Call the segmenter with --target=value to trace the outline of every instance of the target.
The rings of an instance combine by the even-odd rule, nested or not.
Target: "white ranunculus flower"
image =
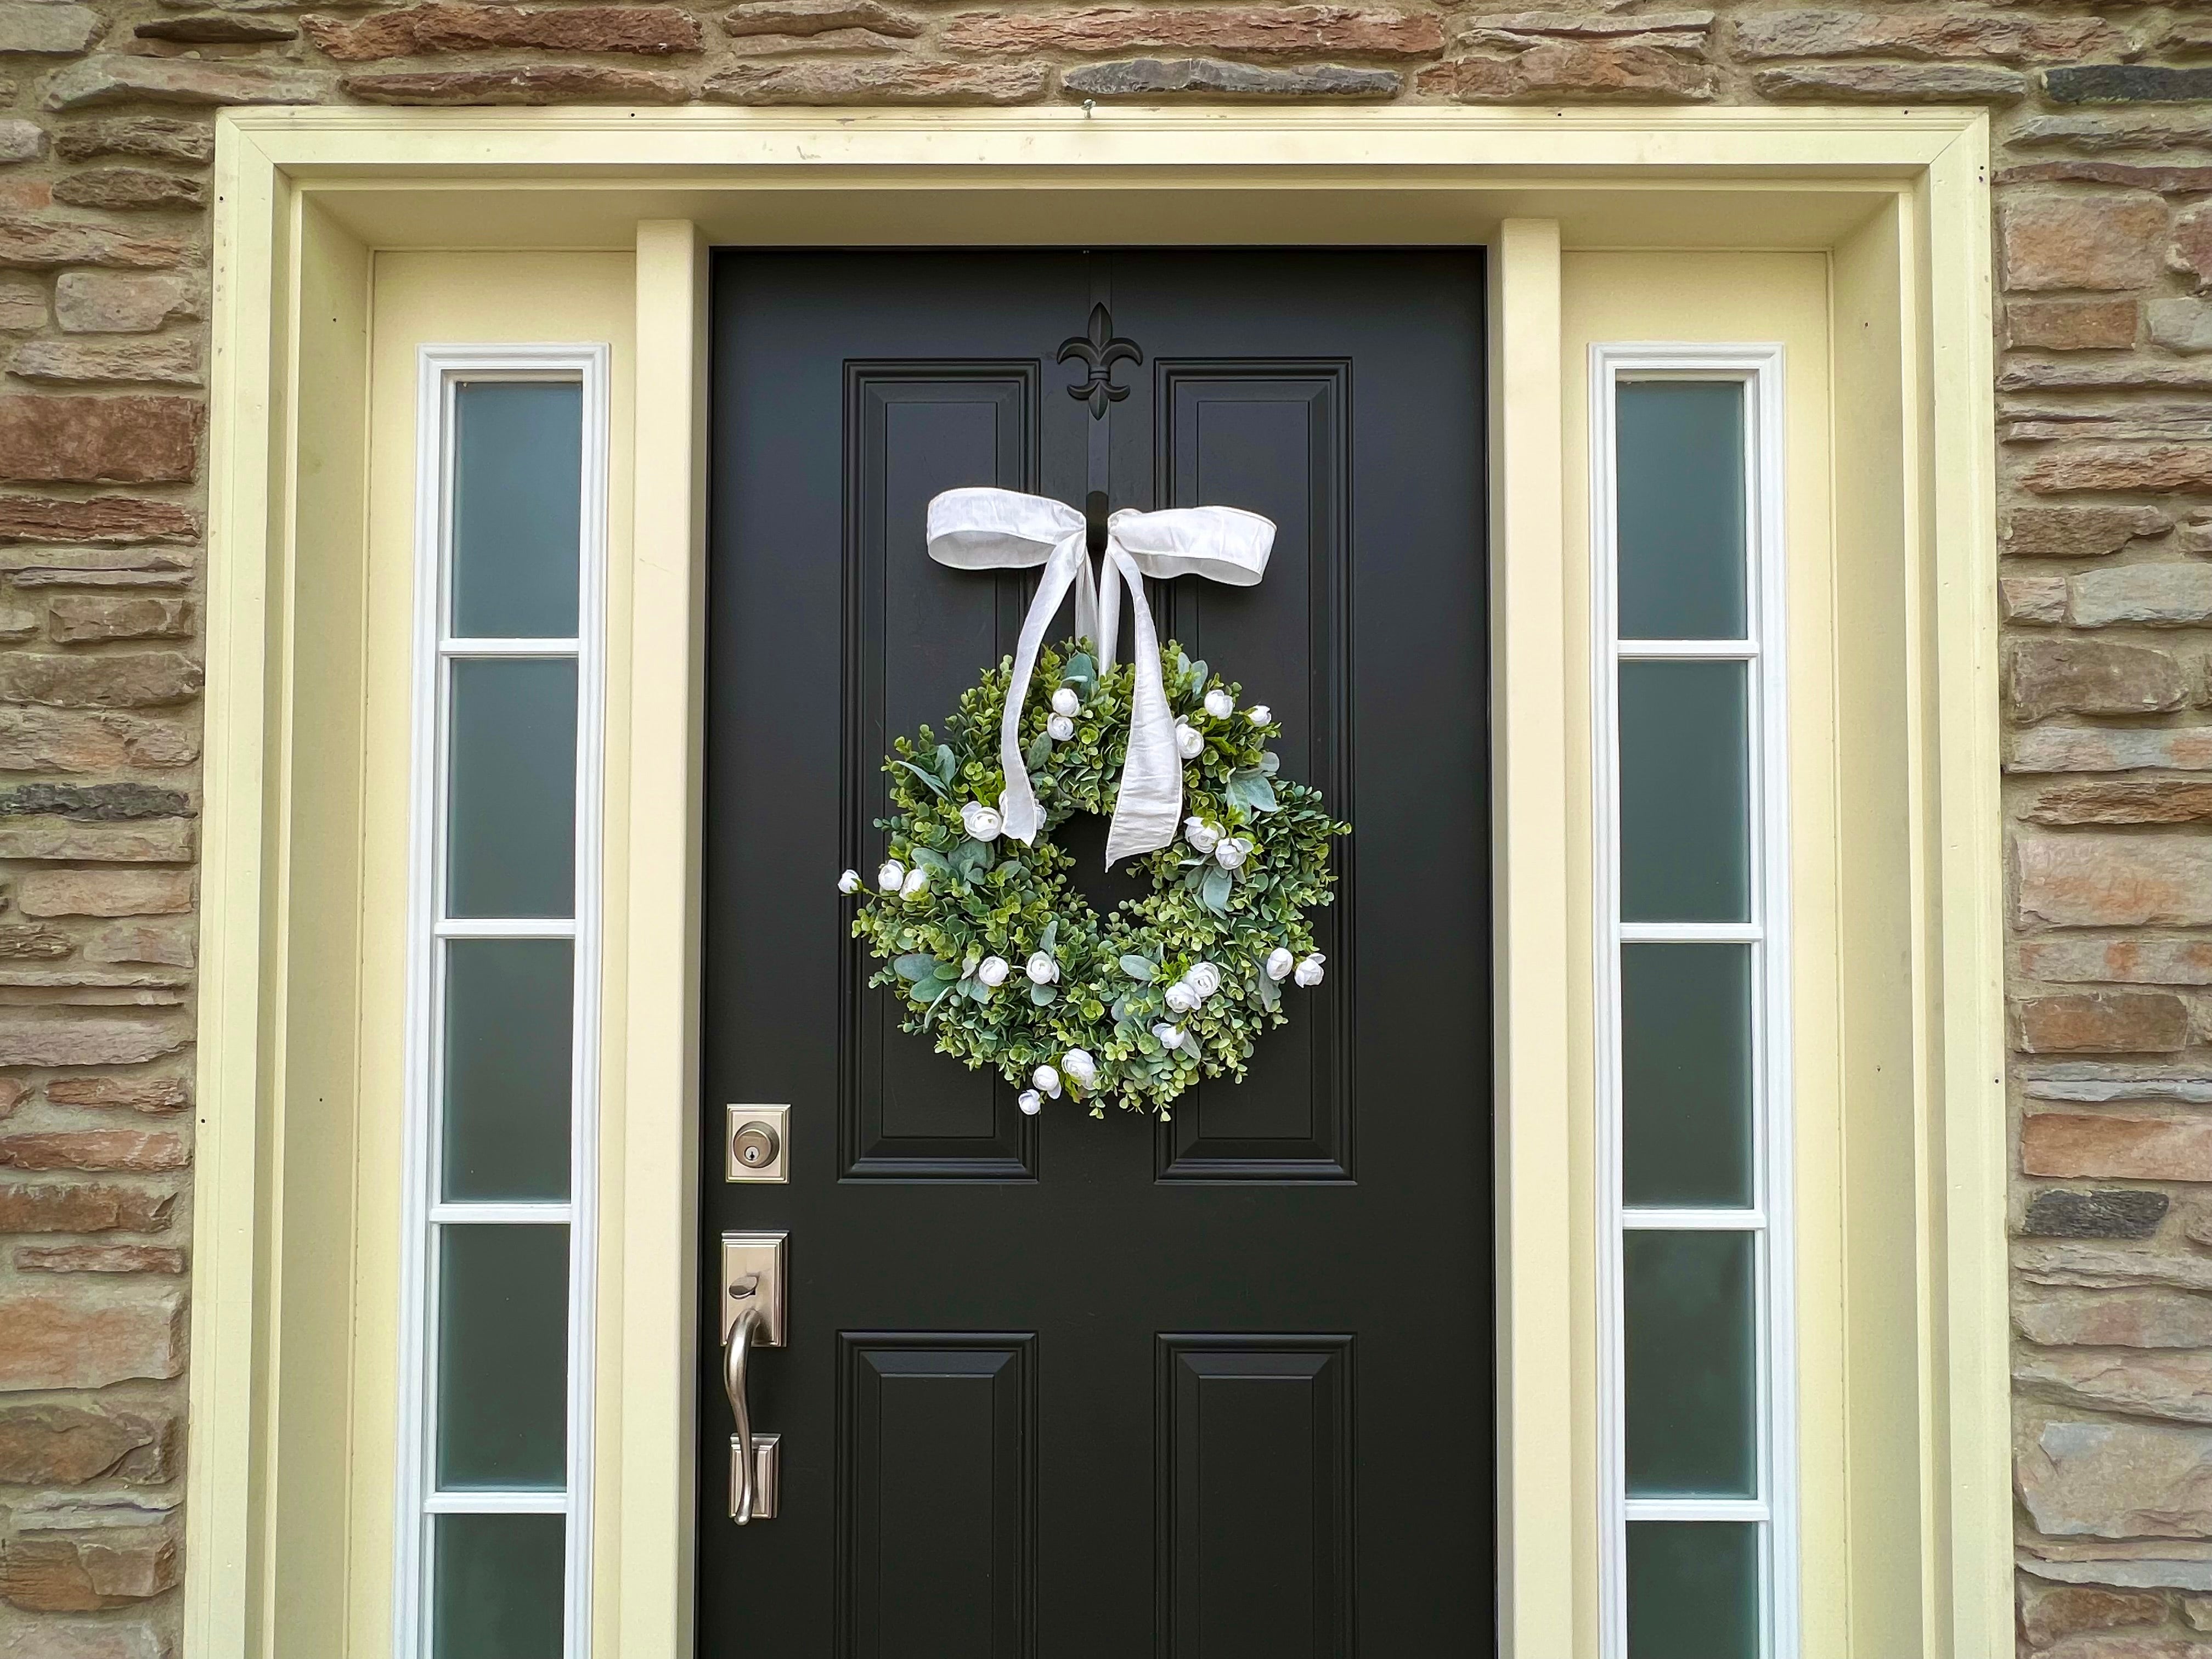
[[[1079,1087],[1088,1090],[1097,1083],[1097,1073],[1095,1059],[1086,1049],[1075,1048],[1066,1052],[1060,1068],[1065,1076]]]
[[[841,893],[850,895],[860,890],[863,884],[857,871],[848,868],[842,872],[837,881],[837,889]]]
[[[1200,817],[1194,815],[1185,820],[1184,838],[1193,850],[1202,855],[1211,853],[1220,839],[1221,833],[1218,828],[1206,823]]]
[[[975,978],[988,988],[995,988],[1004,984],[1011,971],[1010,965],[1005,958],[994,955],[985,957],[975,969]]]
[[[1234,713],[1235,706],[1233,697],[1225,689],[1217,687],[1205,693],[1204,708],[1209,716],[1215,719],[1225,719]]]
[[[1214,994],[1221,988],[1222,977],[1219,969],[1211,962],[1202,961],[1192,966],[1184,977],[1203,1000]]]
[[[988,842],[996,839],[1003,830],[1003,817],[998,811],[977,802],[971,801],[962,807],[961,814],[963,829],[969,836],[979,842]]]
[[[1198,1006],[1200,999],[1194,988],[1186,982],[1179,981],[1168,987],[1164,994],[1164,1002],[1169,1012],[1179,1015],[1189,1013]]]
[[[904,865],[894,858],[887,860],[879,866],[876,878],[878,889],[887,894],[899,891],[907,872]]]
[[[1244,838],[1229,837],[1221,841],[1213,849],[1214,860],[1224,870],[1234,871],[1244,864],[1253,844]]]
[[[1187,722],[1178,722],[1175,731],[1175,739],[1179,754],[1185,759],[1194,759],[1203,752],[1205,746],[1204,735]]]
[[[1036,1090],[1050,1097],[1058,1098],[1061,1091],[1061,1081],[1060,1073],[1048,1063],[1036,1067],[1033,1073],[1031,1079]]]
[[[1048,718],[1047,724],[1048,735],[1055,742],[1066,742],[1075,735],[1075,726],[1073,719],[1064,714],[1055,714]]]
[[[1167,1049],[1171,1051],[1176,1048],[1183,1042],[1185,1035],[1182,1028],[1176,1024],[1163,1022],[1153,1024],[1151,1028],[1152,1035]]]
[[[1246,711],[1249,719],[1255,725],[1263,726],[1272,723],[1272,709],[1267,704],[1253,705]]]
[[[928,885],[928,873],[924,868],[916,867],[908,872],[900,885],[901,896],[909,901],[917,899],[924,894]]]
[[[1072,717],[1079,712],[1081,706],[1080,696],[1070,686],[1062,686],[1053,692],[1050,702],[1054,714]]]
[[[1045,985],[1055,982],[1060,978],[1060,969],[1055,960],[1046,952],[1041,951],[1030,955],[1025,965],[1025,974],[1034,984]]]
[[[1035,1115],[1040,1112],[1042,1105],[1042,1097],[1037,1091],[1031,1089],[1022,1091],[1018,1097],[1018,1103],[1024,1115]]]
[[[1279,983],[1291,975],[1295,966],[1295,957],[1288,948],[1279,946],[1270,952],[1264,964],[1264,972],[1270,980]]]
[[[1323,964],[1325,958],[1322,952],[1310,952],[1297,963],[1294,971],[1295,982],[1301,987],[1309,988],[1321,983],[1324,977]]]

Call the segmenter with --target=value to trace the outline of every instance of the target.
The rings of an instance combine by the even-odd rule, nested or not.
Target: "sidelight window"
[[[1790,1420],[1788,1049],[1779,347],[1599,345],[1592,349],[1596,944],[1602,1632],[1607,1659],[1781,1659],[1795,1651],[1794,1435]]]
[[[605,347],[423,347],[420,373],[407,1128],[395,1633],[398,1659],[579,1659],[587,1650],[597,1066],[599,775],[607,376]]]

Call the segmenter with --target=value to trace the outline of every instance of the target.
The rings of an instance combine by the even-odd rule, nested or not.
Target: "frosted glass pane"
[[[1753,1092],[1751,946],[1741,945],[1630,943],[1622,946],[1623,1201],[1637,1206],[1747,1206],[1752,1201]]]
[[[559,1515],[441,1515],[434,1519],[432,1659],[561,1659],[562,1647],[565,1517]]]
[[[453,471],[452,633],[458,637],[574,637],[578,634],[581,453],[581,386],[574,382],[469,382],[456,388]]]
[[[443,1196],[449,1200],[565,1200],[569,1194],[573,945],[568,939],[453,940],[447,945]]]
[[[568,1234],[566,1226],[464,1224],[441,1228],[440,1304],[438,1311],[437,1479],[441,1490],[513,1488],[560,1489],[565,1485]]]
[[[1621,915],[1628,921],[1718,921],[1749,919],[1749,877],[1747,665],[1741,661],[1629,662],[1619,665]]]
[[[578,672],[574,659],[475,659],[452,665],[448,833],[448,914],[456,917],[565,918],[574,915]]]
[[[1751,1233],[1631,1231],[1623,1238],[1626,1462],[1629,1491],[1633,1496],[1756,1496],[1753,1265],[1756,1238]]]
[[[1756,1523],[1708,1522],[1637,1522],[1628,1525],[1628,1649],[1630,1659],[1755,1659],[1760,1650],[1759,1528]]]
[[[1616,392],[1618,494],[1618,601],[1620,635],[1625,639],[1740,639],[1746,632],[1746,501],[1743,424],[1746,389],[1741,382],[1622,382]]]

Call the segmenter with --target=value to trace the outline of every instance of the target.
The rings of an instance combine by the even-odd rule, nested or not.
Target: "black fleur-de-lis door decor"
[[[1088,402],[1092,418],[1103,420],[1109,403],[1127,398],[1130,387],[1113,383],[1111,367],[1121,361],[1141,365],[1145,354],[1132,340],[1113,335],[1110,313],[1103,302],[1095,304],[1090,316],[1087,335],[1074,336],[1060,345],[1056,362],[1079,360],[1088,367],[1088,379],[1068,386],[1069,396]]]

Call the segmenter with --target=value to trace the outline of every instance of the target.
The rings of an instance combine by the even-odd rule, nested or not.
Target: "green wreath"
[[[871,890],[854,870],[840,876],[840,890],[860,896],[852,931],[884,964],[869,983],[897,988],[907,1031],[933,1034],[937,1050],[997,1071],[1020,1089],[1025,1113],[1065,1093],[1100,1117],[1108,1103],[1167,1117],[1173,1101],[1202,1077],[1243,1077],[1259,1034],[1285,1021],[1282,987],[1320,984],[1325,959],[1315,950],[1307,912],[1333,901],[1329,842],[1351,827],[1331,818],[1315,787],[1282,779],[1267,741],[1280,732],[1267,707],[1238,708],[1237,691],[1170,642],[1161,651],[1164,678],[1183,760],[1185,823],[1176,842],[1143,856],[1152,889],[1101,917],[1071,884],[1072,858],[1052,842],[1052,831],[1075,812],[1112,813],[1130,724],[1131,666],[1098,667],[1085,641],[1042,650],[1020,720],[1024,757],[1044,821],[1033,846],[1000,835],[999,736],[1012,666],[1006,660],[963,695],[941,737],[926,726],[889,756],[888,855]]]

